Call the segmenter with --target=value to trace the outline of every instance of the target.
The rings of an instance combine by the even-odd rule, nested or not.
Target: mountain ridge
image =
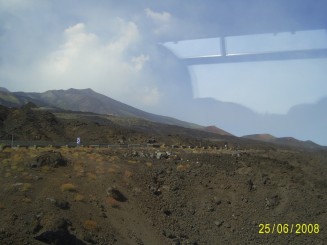
[[[45,110],[58,112],[63,111],[80,112],[102,114],[106,116],[114,116],[130,118],[137,118],[168,125],[174,125],[186,128],[196,129],[224,136],[232,136],[232,134],[214,126],[207,126],[207,127],[173,118],[149,113],[120,102],[96,92],[89,88],[85,89],[51,90],[42,93],[30,92],[11,92],[4,88],[0,88],[0,104],[9,107],[20,107],[30,102],[35,104]],[[242,138],[281,145],[305,147],[306,148],[314,148],[320,145],[310,141],[302,141],[289,137],[277,138],[268,134],[261,134],[261,138],[257,136],[260,134],[252,136],[247,135]],[[196,107],[193,111],[197,112]],[[214,106],[210,109],[214,110]],[[243,116],[237,115],[241,118]]]
[[[199,129],[203,128],[202,126],[177,119],[171,117],[158,115],[146,112],[113,99],[102,94],[96,92],[89,88],[85,89],[77,89],[71,88],[67,90],[49,90],[43,93],[29,92],[10,92],[0,91],[0,104],[11,107],[19,107],[29,102],[31,102],[41,107],[49,107],[58,108],[66,110],[88,112],[92,112],[102,114],[121,116],[136,117],[156,122],[172,125],[176,125],[191,128]]]

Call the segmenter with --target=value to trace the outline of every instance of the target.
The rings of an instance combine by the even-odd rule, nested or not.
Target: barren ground
[[[326,211],[327,189],[327,163],[326,152],[307,152],[292,150],[273,150],[245,149],[235,150],[211,149],[129,148],[51,148],[6,148],[0,152],[0,244],[7,244],[191,244],[325,244],[327,240],[327,216]],[[264,234],[259,234],[260,224],[296,224],[319,224],[319,230],[310,234],[295,234],[295,227],[291,234]],[[68,162],[67,166],[49,166],[50,161],[43,166],[35,166],[38,157],[50,155],[59,152]]]

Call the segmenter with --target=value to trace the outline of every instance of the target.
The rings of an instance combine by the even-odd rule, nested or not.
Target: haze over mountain
[[[304,141],[311,140],[322,145],[327,145],[327,132],[326,128],[327,122],[327,115],[326,111],[327,105],[327,97],[324,97],[314,104],[302,104],[292,107],[287,114],[259,114],[244,106],[234,103],[223,102],[210,98],[200,98],[192,100],[188,105],[193,110],[179,110],[177,114],[170,115],[177,118],[203,125],[213,124],[235,135],[240,136],[254,134],[264,134],[268,133],[278,137],[283,137],[290,136]]]
[[[164,124],[180,126],[186,128],[198,129],[220,135],[232,136],[233,135],[224,129],[231,127],[236,127],[242,123],[242,126],[253,125],[253,135],[248,135],[243,138],[258,140],[265,142],[283,145],[313,147],[319,146],[310,141],[302,141],[289,137],[287,132],[279,138],[266,134],[260,134],[260,129],[264,130],[263,126],[271,125],[274,122],[281,126],[282,119],[286,120],[279,116],[268,115],[271,117],[268,125],[261,125],[261,128],[255,128],[259,120],[264,124],[265,120],[247,108],[233,103],[225,103],[216,101],[212,99],[198,99],[187,105],[192,110],[185,110],[184,114],[178,116],[186,119],[186,121],[181,121],[174,118],[152,114],[135,108],[95,92],[91,89],[81,89],[53,90],[42,93],[9,92],[6,88],[1,88],[0,95],[0,104],[11,107],[20,107],[29,102],[35,103],[37,105],[51,110],[49,111],[64,110],[97,113],[112,116],[143,119]],[[214,121],[225,122],[223,129],[213,126],[202,126],[208,121]],[[196,124],[187,122],[195,114],[199,116]],[[302,109],[300,107],[293,113],[298,116]],[[270,132],[268,127],[266,132]],[[312,113],[312,109],[308,109]],[[126,123],[122,120],[121,123]],[[176,107],[181,106],[177,104]],[[306,125],[299,125],[303,127]]]

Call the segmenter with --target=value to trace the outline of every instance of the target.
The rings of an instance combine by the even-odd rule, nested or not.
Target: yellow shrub
[[[31,203],[32,201],[30,198],[26,197],[25,196],[22,200],[22,202],[27,203]]]
[[[81,202],[85,200],[85,199],[84,195],[78,194],[76,194],[74,198],[75,201],[80,201]]]
[[[23,183],[20,188],[19,190],[23,192],[25,192],[31,189],[32,185],[31,183]]]
[[[190,168],[190,165],[188,164],[179,164],[179,166],[178,164],[176,168],[177,170],[178,171],[184,171]]]
[[[76,192],[77,190],[76,186],[74,184],[70,183],[64,183],[66,184],[62,184],[60,188],[61,190],[61,191],[65,192],[66,191],[72,192]]]
[[[98,226],[96,221],[92,220],[85,220],[83,223],[84,230],[85,229],[91,231],[93,231],[98,230]]]
[[[87,173],[87,176],[88,180],[96,180],[97,178],[97,176],[95,174],[91,173]]]

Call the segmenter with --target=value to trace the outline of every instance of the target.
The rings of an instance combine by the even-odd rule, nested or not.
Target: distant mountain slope
[[[109,116],[87,112],[65,111],[64,110],[53,112],[36,107],[34,103],[28,103],[19,108],[10,108],[0,105],[0,142],[7,144],[14,135],[15,142],[21,145],[47,144],[58,145],[73,145],[76,141],[76,137],[80,137],[85,145],[92,144],[115,144],[119,143],[132,144],[141,144],[148,143],[150,140],[160,144],[177,145],[209,145],[221,146],[226,141],[236,144],[239,142],[243,144],[254,144],[243,139],[240,139],[234,136],[219,135],[201,130],[187,128],[179,126],[159,123],[134,117]]]
[[[229,136],[233,135],[215,126],[206,126],[208,127],[204,127],[204,130],[207,132],[209,132],[221,135],[231,135]]]
[[[89,112],[111,115],[120,116],[135,117],[165,124],[174,125],[190,128],[199,129],[203,129],[203,127],[199,125],[179,120],[169,117],[162,116],[146,112],[120,102],[96,92],[91,89],[79,89],[57,90],[52,90],[41,93],[10,92],[7,90],[3,89],[0,93],[0,104],[9,107],[19,107],[29,102],[32,102],[41,107],[51,107],[74,111]]]
[[[248,135],[241,137],[243,138],[255,140],[264,142],[277,144],[282,145],[290,146],[294,147],[313,148],[321,147],[317,144],[311,141],[304,141],[298,140],[292,137],[280,137],[280,138],[272,136],[273,135],[267,134],[254,134],[252,135]]]
[[[276,138],[276,137],[273,136],[269,134],[255,134],[251,135],[247,135],[242,137],[244,138],[263,141],[267,142],[271,142],[277,139]]]
[[[9,90],[3,87],[0,87],[0,91],[3,92],[11,92]]]

